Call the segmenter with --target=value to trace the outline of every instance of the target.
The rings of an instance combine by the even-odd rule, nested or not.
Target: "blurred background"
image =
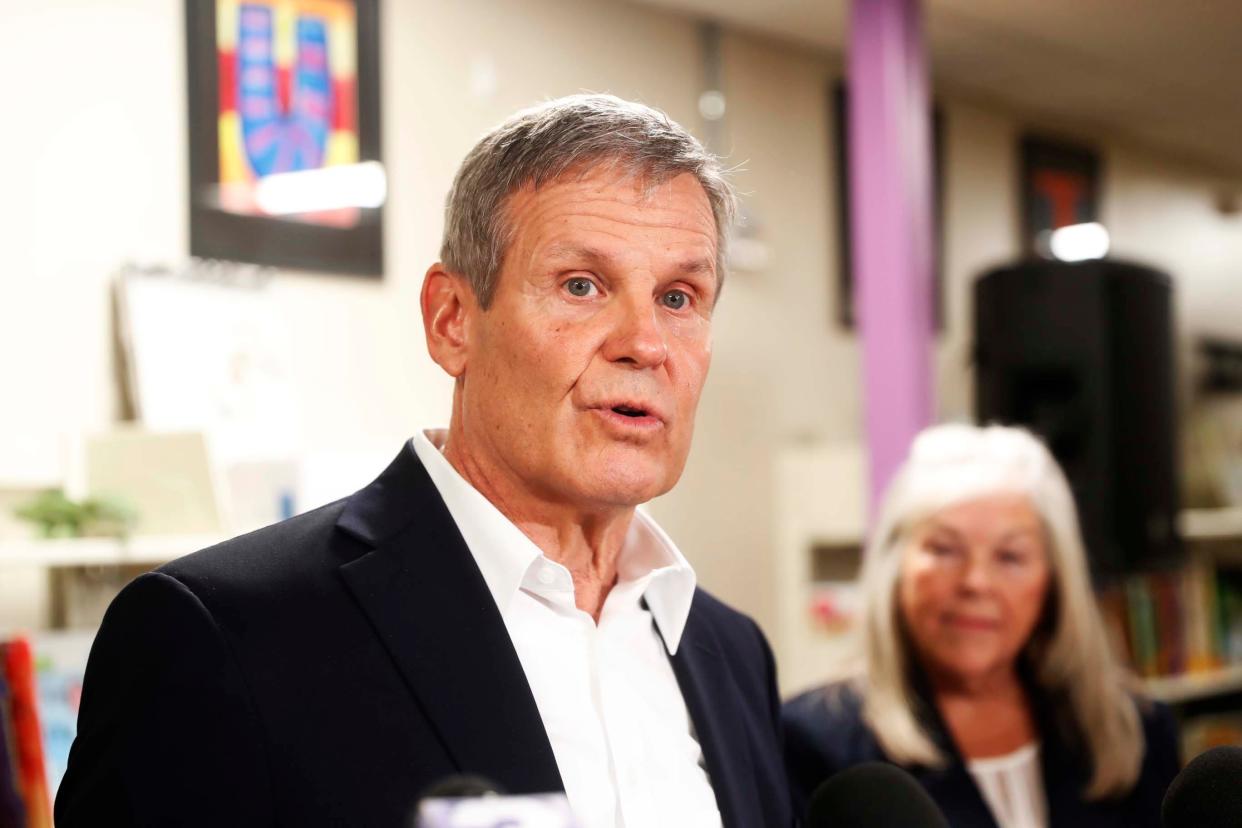
[[[852,213],[869,147],[846,147],[850,129],[851,5],[843,0],[460,0],[454,1],[0,0],[0,70],[5,78],[0,332],[0,637],[33,642],[45,756],[53,786],[69,742],[82,661],[107,601],[135,574],[222,538],[337,499],[372,480],[415,429],[446,424],[452,385],[426,355],[417,298],[425,270],[438,256],[444,197],[461,158],[483,132],[523,106],[572,92],[606,91],[663,109],[725,158],[744,200],[729,280],[716,316],[714,357],[688,468],[675,491],[648,506],[697,569],[702,586],[756,618],[774,644],[787,693],[824,679],[852,622],[853,586],[878,466],[874,430],[887,414],[869,407],[852,269],[868,252],[851,240]],[[927,382],[916,415],[930,421],[998,419],[1027,423],[1049,439],[1081,496],[1101,596],[1119,648],[1156,695],[1177,704],[1193,747],[1242,739],[1242,112],[1235,79],[1242,76],[1242,6],[1227,1],[1168,4],[1159,0],[928,0],[911,4],[924,41],[895,66],[926,65],[927,94],[898,95],[925,124],[930,245],[918,263],[931,288],[910,307],[929,316],[925,337],[909,339],[896,316],[879,314],[868,336],[900,339]],[[873,389],[873,399],[901,399],[901,389]],[[902,215],[886,202],[874,216]]]

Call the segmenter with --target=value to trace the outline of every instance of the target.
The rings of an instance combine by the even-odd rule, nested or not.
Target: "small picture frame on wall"
[[[1048,257],[1047,241],[1052,231],[1066,226],[1098,222],[1101,165],[1098,153],[1088,147],[1028,134],[1020,140],[1022,234],[1024,253],[1028,256]]]
[[[856,327],[854,296],[850,195],[851,189],[848,136],[849,128],[847,91],[844,81],[835,80],[829,86],[829,104],[835,153],[831,166],[837,200],[837,276],[835,288],[838,324],[849,331]],[[940,332],[944,327],[943,282],[943,221],[944,117],[939,105],[933,105],[931,131],[932,139],[933,211],[934,222],[933,235],[934,253],[933,276],[933,330]]]
[[[381,155],[378,31],[378,0],[185,0],[188,75],[190,252],[192,256],[377,278],[383,274],[382,217],[388,188]]]

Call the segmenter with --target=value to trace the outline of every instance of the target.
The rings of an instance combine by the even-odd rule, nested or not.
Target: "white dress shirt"
[[[618,561],[618,580],[606,599],[598,622],[577,607],[570,571],[543,555],[540,549],[450,465],[441,453],[446,431],[417,432],[411,442],[462,534],[497,605],[520,660],[547,733],[572,810],[581,828],[650,828],[657,826],[720,828],[721,820],[700,747],[668,656],[676,651],[688,618],[696,581],[692,568],[661,529],[648,516],[636,511]]]
[[[1045,791],[1043,787],[1038,743],[1031,743],[1003,756],[969,760],[967,766],[1000,828],[1046,828],[1047,824]]]

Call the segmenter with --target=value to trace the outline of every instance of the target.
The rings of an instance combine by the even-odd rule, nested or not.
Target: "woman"
[[[787,757],[795,798],[803,807],[813,788],[840,769],[868,760],[885,760],[904,766],[921,782],[955,828],[1159,827],[1161,799],[1179,766],[1175,725],[1167,709],[1135,697],[1112,654],[1094,602],[1074,504],[1064,476],[1046,448],[1027,432],[1015,428],[950,425],[930,428],[917,437],[908,459],[890,486],[865,557],[861,579],[864,603],[858,668],[851,677],[796,697],[783,708]]]

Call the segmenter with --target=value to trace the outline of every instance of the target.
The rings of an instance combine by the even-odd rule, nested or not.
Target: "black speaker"
[[[1171,280],[1165,274],[1143,266],[1107,260],[1077,262],[1031,261],[992,270],[976,281],[975,294],[976,415],[981,423],[999,422],[1024,426],[1043,437],[1065,471],[1076,499],[1092,569],[1097,579],[1176,564],[1180,551],[1176,517],[1179,509]]]

